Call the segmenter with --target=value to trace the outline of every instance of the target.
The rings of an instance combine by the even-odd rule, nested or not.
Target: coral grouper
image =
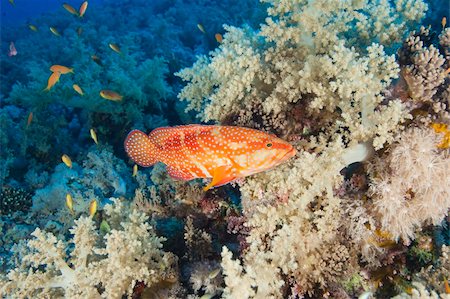
[[[161,162],[167,165],[167,170],[171,177],[184,180],[191,180],[197,178],[212,178],[211,183],[203,189],[207,190],[212,187],[223,185],[233,180],[270,169],[282,163],[295,155],[296,151],[293,146],[271,134],[248,128],[228,126],[200,125],[187,125],[183,126],[157,128],[148,135],[138,130],[134,130],[129,133],[124,143],[127,154],[139,165],[146,167],[153,165],[157,162]]]

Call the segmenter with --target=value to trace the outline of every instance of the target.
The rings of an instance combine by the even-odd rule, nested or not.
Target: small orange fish
[[[249,128],[228,126],[202,125],[187,125],[183,126],[157,128],[148,135],[138,130],[131,131],[124,142],[125,150],[130,158],[137,164],[144,167],[149,167],[157,162],[161,162],[167,165],[167,171],[171,177],[184,180],[191,180],[197,178],[212,178],[211,182],[204,188],[205,192],[212,187],[220,186],[237,179],[268,170],[284,162],[295,155],[296,151],[293,146],[271,134]]]
[[[27,119],[27,129],[31,123],[33,119],[33,112],[30,112]]]
[[[43,90],[45,91],[49,91],[59,80],[61,74],[59,72],[55,72],[51,74],[48,80],[48,82],[47,87]]]
[[[113,101],[121,101],[123,98],[123,96],[114,91],[110,90],[101,90],[100,92],[100,96],[105,99]]]
[[[66,196],[66,205],[71,213],[72,214],[74,213],[73,206],[73,199],[70,193],[67,193]]]
[[[76,84],[72,84],[74,85],[72,86],[75,91],[82,96],[84,95],[84,93],[80,86]]]
[[[72,168],[72,163],[71,159],[68,155],[64,154],[61,158],[61,159],[66,166],[70,168]]]
[[[37,27],[35,25],[29,24],[28,26],[30,30],[35,31],[35,32],[38,31]]]
[[[450,289],[449,282],[448,278],[445,278],[444,281],[444,286],[445,292],[446,294],[450,294]]]
[[[84,1],[81,5],[79,9],[79,17],[83,17],[86,11],[88,5],[88,1]]]
[[[93,218],[97,210],[98,206],[98,204],[96,200],[95,199],[91,201],[89,207],[89,215],[92,219]]]
[[[52,72],[56,72],[61,74],[74,73],[73,68],[65,67],[67,66],[57,65],[52,65],[50,68],[50,69]]]
[[[221,44],[223,42],[223,38],[221,34],[220,33],[216,33],[215,36],[216,41]]]
[[[78,13],[75,8],[70,5],[71,4],[65,3],[62,5],[64,9],[65,9],[70,13],[74,15],[78,16]]]
[[[442,29],[445,29],[447,21],[446,17],[444,16],[441,21]]]
[[[56,28],[52,27],[49,28],[52,33],[57,36],[61,36],[59,32],[58,32]]]
[[[120,54],[122,54],[122,53],[118,45],[113,43],[110,43],[109,46],[112,50]]]
[[[441,142],[437,147],[441,149],[446,149],[450,148],[450,129],[449,129],[447,124],[441,123],[432,123],[431,126],[434,129],[435,133],[442,133],[444,134],[443,138]]]
[[[203,25],[199,23],[198,22],[197,27],[202,33],[206,34],[206,31]]]
[[[96,131],[94,129],[90,129],[90,135],[94,142],[98,145],[98,141]]]

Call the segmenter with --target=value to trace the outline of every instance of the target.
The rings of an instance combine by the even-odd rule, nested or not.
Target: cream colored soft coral
[[[441,150],[437,148],[441,137],[428,127],[411,128],[401,134],[392,146],[384,160],[376,160],[371,174],[373,178],[371,186],[375,209],[378,213],[381,220],[382,229],[392,234],[395,239],[402,238],[407,244],[415,235],[415,230],[426,224],[439,225],[450,208],[450,156],[448,150]]]
[[[33,239],[29,240],[27,246],[30,250],[23,256],[22,263],[0,280],[0,294],[7,296],[35,298],[40,297],[95,298],[121,298],[126,293],[131,294],[136,281],[143,281],[149,286],[164,280],[171,269],[170,259],[167,253],[162,252],[162,238],[157,237],[150,226],[146,221],[147,217],[136,210],[129,210],[126,205],[115,199],[114,204],[105,206],[106,216],[111,216],[120,209],[124,216],[118,225],[111,220],[112,230],[104,236],[103,245],[92,218],[83,216],[76,220],[71,232],[74,236],[70,242],[75,244],[69,258],[66,253],[68,249],[67,243],[57,239],[53,234],[44,232],[37,228],[33,233]],[[117,214],[116,221],[120,218]]]

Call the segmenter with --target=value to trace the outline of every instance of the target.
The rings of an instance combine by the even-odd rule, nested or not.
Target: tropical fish
[[[61,158],[61,159],[66,166],[70,168],[72,168],[72,163],[71,159],[68,155],[64,154],[63,155]]]
[[[122,53],[118,45],[113,43],[110,43],[109,46],[112,50],[120,54],[122,54]]]
[[[445,292],[446,294],[450,294],[450,289],[449,282],[448,278],[444,278],[444,286]]]
[[[91,218],[94,217],[95,214],[97,210],[98,204],[96,200],[95,199],[91,201],[89,207],[89,214]]]
[[[94,129],[90,129],[90,135],[93,140],[97,145],[98,143],[98,141],[96,133]]]
[[[200,31],[205,34],[206,34],[206,32],[204,26],[202,24],[198,23],[197,26]]]
[[[450,148],[450,129],[449,129],[447,124],[441,123],[432,123],[431,126],[434,129],[435,133],[442,133],[444,134],[443,138],[441,142],[437,147],[441,149],[446,149]]]
[[[132,177],[135,177],[137,174],[138,170],[138,166],[136,163],[133,167]]]
[[[223,42],[223,38],[221,34],[220,33],[216,33],[215,36],[216,41],[221,44]]]
[[[123,96],[114,91],[110,90],[101,90],[100,92],[100,96],[105,99],[113,101],[121,101],[123,97]]]
[[[81,36],[82,32],[83,32],[83,28],[82,27],[78,27],[77,30],[77,35],[80,36]]]
[[[148,167],[158,162],[166,164],[169,175],[174,178],[184,180],[191,180],[197,178],[212,178],[212,180],[203,190],[207,190],[213,187],[220,186],[237,179],[268,170],[284,162],[295,155],[296,151],[293,146],[271,134],[249,128],[228,126],[202,125],[188,125],[182,126],[157,128],[148,135],[138,130],[131,131],[124,142],[125,150],[130,158],[137,164],[144,167]]]
[[[216,269],[211,271],[208,276],[209,279],[213,279],[221,272],[221,268],[220,267]]]
[[[50,68],[51,71],[53,72],[57,72],[61,74],[74,73],[73,68],[65,67],[67,66],[57,65],[52,65]]]
[[[14,6],[15,6],[14,0],[9,0],[9,3]]]
[[[82,96],[84,95],[84,93],[80,86],[77,84],[73,84],[73,86],[72,86],[75,91]]]
[[[75,8],[70,5],[71,4],[66,3],[65,2],[62,6],[70,13],[74,15],[78,16],[78,13]]]
[[[52,33],[57,36],[61,36],[59,32],[58,32],[56,28],[52,27],[49,28]]]
[[[27,128],[28,128],[32,121],[33,117],[33,112],[30,112],[27,119]]]
[[[83,17],[86,11],[88,5],[88,1],[84,1],[81,5],[79,9],[79,17]]]
[[[71,213],[73,214],[74,213],[73,206],[73,199],[70,193],[67,193],[66,196],[66,205]]]
[[[446,17],[443,17],[441,21],[442,28],[443,30],[446,26],[447,21]]]
[[[101,60],[98,56],[94,54],[95,55],[91,55],[91,59],[96,63],[101,66],[103,66],[103,64]]]
[[[101,233],[106,234],[110,232],[111,230],[110,226],[106,220],[104,218],[100,224],[100,227],[99,228]]]
[[[13,42],[10,42],[9,50],[8,55],[8,56],[12,57],[10,56],[15,56],[17,55],[17,51]]]
[[[55,72],[51,74],[48,80],[48,82],[47,87],[43,90],[45,91],[49,91],[59,80],[61,74],[59,72]]]
[[[35,25],[29,24],[28,26],[30,30],[35,31],[35,32],[38,31],[37,27]]]

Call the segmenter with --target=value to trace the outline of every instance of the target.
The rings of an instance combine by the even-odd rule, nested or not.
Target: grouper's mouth
[[[280,159],[283,161],[285,161],[296,155],[296,150],[293,146],[290,150],[283,155]]]

